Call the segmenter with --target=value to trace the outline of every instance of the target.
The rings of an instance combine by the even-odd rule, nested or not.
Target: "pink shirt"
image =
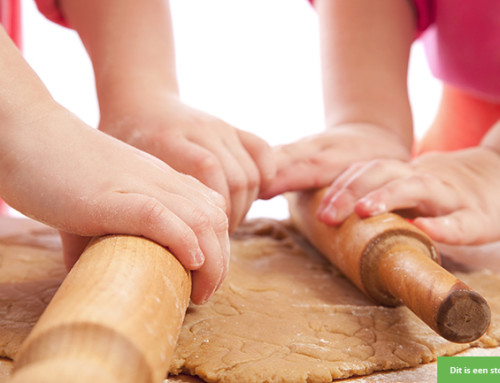
[[[16,44],[21,48],[21,11],[20,0],[0,0],[0,22],[5,30]],[[51,20],[62,25],[67,26],[61,13],[57,5],[57,0],[35,0],[37,6],[41,13]]]
[[[418,30],[424,44],[430,68],[433,74],[442,81],[489,101],[500,102],[500,0],[414,0],[417,12]]]
[[[21,9],[19,0],[0,0],[0,22],[7,33],[18,46],[21,47],[21,20],[20,13]]]
[[[430,68],[434,76],[446,83],[456,87],[473,95],[494,103],[500,103],[500,0],[412,0],[416,9],[418,33],[424,44]],[[308,0],[313,4],[315,0]]]
[[[37,6],[40,12],[46,17],[50,20],[61,25],[67,26],[66,22],[57,4],[59,0],[35,0]]]

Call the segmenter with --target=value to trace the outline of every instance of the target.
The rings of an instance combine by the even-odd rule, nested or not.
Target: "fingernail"
[[[202,251],[201,250],[197,250],[199,251],[196,251],[193,257],[194,262],[193,263],[193,267],[199,268],[200,267],[204,264],[205,260],[205,257]]]
[[[381,202],[379,202],[375,203],[372,199],[362,198],[364,199],[360,199],[358,203],[362,205],[365,210],[366,211],[371,215],[375,215],[380,214],[387,211],[387,207],[385,203]]]
[[[208,302],[213,295],[217,289],[217,287],[213,290],[209,292],[201,299],[201,303],[200,304],[202,305]]]
[[[319,212],[320,218],[320,219],[325,220],[335,220],[337,214],[337,210],[334,205],[329,204]]]
[[[203,305],[207,303],[211,296],[212,295],[206,295],[208,296],[204,296],[200,302],[199,305]]]

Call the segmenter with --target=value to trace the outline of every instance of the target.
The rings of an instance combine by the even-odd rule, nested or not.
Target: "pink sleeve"
[[[417,30],[419,35],[429,27],[433,23],[435,19],[434,14],[435,16],[434,9],[434,0],[409,0],[413,5],[416,13],[417,19]],[[313,6],[314,6],[314,0],[308,0]]]
[[[35,0],[37,6],[40,12],[48,19],[54,22],[63,26],[68,27],[68,25],[62,14],[58,5],[58,0]]]
[[[435,21],[434,2],[433,0],[410,0],[414,5],[416,13],[417,19],[417,31],[419,36],[423,32]]]

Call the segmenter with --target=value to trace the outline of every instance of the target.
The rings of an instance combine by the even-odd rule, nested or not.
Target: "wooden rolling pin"
[[[36,325],[24,343],[16,359],[10,383],[29,382],[122,383],[161,382],[165,379],[190,297],[191,285],[190,275],[170,252],[161,246],[144,238],[114,235],[94,239],[69,273]]]
[[[296,226],[317,249],[321,252],[335,265],[361,290],[375,301],[385,305],[392,306],[403,303],[435,331],[448,340],[459,343],[464,343],[474,341],[484,334],[490,324],[490,309],[484,298],[442,267],[438,253],[430,238],[414,226],[399,216],[389,213],[363,219],[353,215],[338,227],[328,226],[316,219],[316,212],[324,193],[323,191],[294,193],[287,196],[292,220]]]

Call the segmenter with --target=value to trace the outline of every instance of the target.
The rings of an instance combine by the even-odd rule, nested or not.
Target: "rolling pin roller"
[[[144,238],[114,235],[94,239],[71,270],[17,355],[10,383],[29,382],[93,382],[119,383],[162,382],[166,375],[189,300],[191,288],[190,275],[172,254],[162,247]]]
[[[317,249],[335,265],[361,290],[375,301],[384,305],[393,306],[403,303],[436,332],[448,340],[459,343],[464,343],[474,341],[484,334],[490,324],[490,309],[484,298],[442,267],[441,268],[439,254],[432,242],[423,232],[397,215],[389,213],[363,219],[353,215],[338,227],[328,226],[316,219],[316,212],[324,193],[324,191],[293,193],[287,196],[292,220],[295,225]]]

